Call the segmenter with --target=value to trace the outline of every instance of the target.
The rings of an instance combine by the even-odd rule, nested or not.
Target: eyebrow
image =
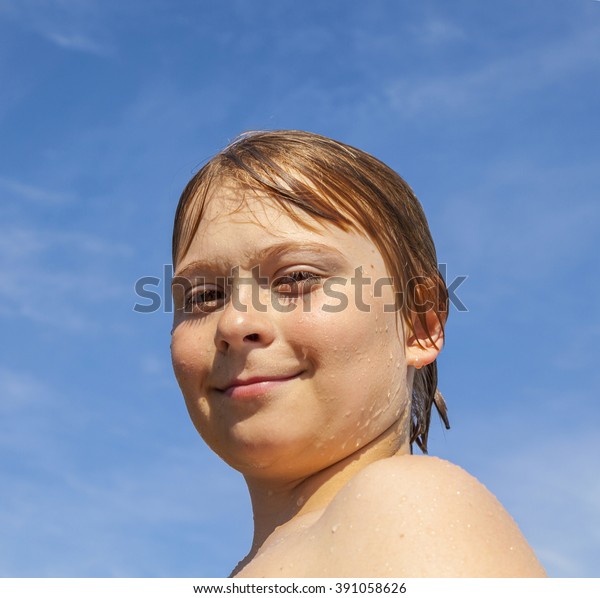
[[[316,242],[302,243],[286,241],[268,246],[256,252],[254,257],[257,263],[267,259],[273,259],[289,253],[315,253],[323,255],[332,255],[338,259],[346,259],[343,253],[333,246]],[[176,273],[173,277],[185,277],[193,273],[198,272],[222,273],[225,270],[230,271],[229,265],[223,259],[218,258],[209,260],[195,260]]]

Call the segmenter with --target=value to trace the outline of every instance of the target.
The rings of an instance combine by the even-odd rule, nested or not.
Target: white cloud
[[[460,423],[455,441],[461,442],[460,433],[468,434],[468,446],[462,449],[464,463],[496,496],[514,518],[549,574],[554,577],[598,576],[597,564],[600,553],[600,479],[598,475],[597,456],[600,452],[600,440],[592,422],[568,426],[572,406],[577,400],[576,392],[571,396],[556,396],[548,389],[536,405],[528,402],[526,392],[522,393],[523,405],[516,415],[514,404],[502,415],[488,413],[485,420],[469,417]],[[561,403],[558,407],[546,407],[555,399]],[[581,414],[573,414],[573,418],[586,417]]]
[[[498,467],[498,474],[504,481],[504,486],[511,495],[511,500],[519,500],[520,504],[517,517],[527,522],[530,537],[542,559],[549,558],[546,564],[554,576],[588,576],[599,574],[594,569],[600,545],[600,479],[597,473],[597,456],[600,452],[600,440],[590,434],[581,433],[571,443],[565,438],[542,443],[538,437],[536,446],[521,446],[518,454],[507,454]]]
[[[58,2],[47,2],[43,0],[20,0],[16,3],[5,0],[0,6],[0,14],[18,24],[25,29],[31,30],[61,48],[68,50],[89,53],[101,56],[105,56],[113,53],[112,45],[106,41],[107,31],[102,29],[102,12],[107,6],[94,0],[62,0]]]
[[[141,462],[126,454],[116,461],[106,461],[98,471],[88,465],[78,469],[65,460],[46,463],[46,475],[3,475],[3,507],[0,511],[0,576],[92,576],[209,576],[226,575],[247,547],[251,517],[246,493],[240,476],[220,466],[216,468],[199,456],[195,446],[181,445],[177,448],[163,447],[163,455],[157,459],[145,458]]]
[[[10,227],[1,231],[0,240],[0,255],[8,259],[22,258],[26,256],[42,255],[56,249],[70,251],[103,257],[126,257],[132,255],[132,248],[126,244],[112,241],[94,234],[80,231],[58,230],[52,230],[22,227],[18,228]]]
[[[125,258],[133,254],[129,246],[80,231],[51,231],[40,228],[12,228],[6,225],[0,228],[0,313],[3,317],[24,318],[30,321],[77,332],[98,330],[98,324],[89,312],[101,301],[130,297],[131,291],[128,283],[119,282],[111,271],[115,258]]]
[[[152,378],[153,382],[162,386],[166,386],[171,387],[171,383],[172,373],[169,361],[165,356],[160,357],[156,355],[145,355],[140,358],[140,369],[144,376]]]
[[[465,35],[464,31],[454,23],[447,20],[443,20],[439,18],[430,18],[421,23],[419,27],[413,28],[414,34],[419,41],[428,45],[440,45],[459,40],[464,39]]]
[[[64,204],[72,201],[73,197],[71,194],[65,192],[52,190],[28,184],[6,177],[0,176],[0,189],[4,190],[4,194],[8,193],[32,203],[52,206]]]
[[[86,52],[102,56],[110,54],[111,52],[109,47],[100,43],[81,33],[60,33],[49,31],[44,31],[43,33],[47,39],[64,49]]]
[[[522,93],[539,89],[579,70],[597,65],[600,61],[600,27],[594,24],[588,30],[543,46],[535,45],[527,51],[486,62],[482,65],[456,74],[416,79],[401,78],[389,83],[384,91],[384,95],[390,107],[409,119],[421,112],[437,113],[438,111],[469,110],[471,115],[490,100],[496,102]]]
[[[600,208],[594,194],[598,184],[597,168],[593,160],[572,165],[566,164],[552,165],[540,163],[541,159],[523,155],[517,147],[510,158],[501,157],[476,173],[456,191],[449,193],[431,220],[438,246],[446,248],[445,260],[449,262],[455,274],[469,274],[477,277],[469,282],[469,292],[482,291],[488,301],[504,301],[507,296],[522,293],[524,283],[530,289],[534,283],[553,283],[556,278],[585,263],[594,252]],[[546,290],[554,295],[564,289],[553,287]],[[476,280],[483,284],[477,290],[472,284]],[[575,181],[579,189],[572,190]],[[460,273],[455,270],[460,263]]]
[[[557,576],[556,572],[561,572],[559,577],[577,577],[581,576],[580,571],[580,564],[575,556],[570,556],[565,554],[550,547],[538,547],[536,553],[539,560],[544,563],[547,570],[550,576]],[[550,575],[550,572],[555,572],[554,575]]]
[[[0,412],[5,412],[17,410],[28,406],[36,402],[41,396],[46,396],[47,390],[33,375],[21,372],[17,372],[0,365]]]

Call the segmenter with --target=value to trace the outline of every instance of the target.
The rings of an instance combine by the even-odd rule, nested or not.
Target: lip
[[[219,390],[226,395],[232,398],[240,399],[245,398],[251,398],[265,393],[279,386],[300,376],[303,372],[299,372],[288,376],[265,376],[253,377],[246,379],[236,379],[230,383],[227,387]]]

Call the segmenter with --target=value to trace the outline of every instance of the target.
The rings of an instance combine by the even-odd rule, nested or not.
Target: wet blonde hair
[[[396,172],[372,156],[351,146],[316,134],[300,131],[281,130],[245,133],[207,162],[188,183],[182,194],[176,211],[173,235],[173,263],[174,269],[189,249],[203,215],[206,199],[213,185],[231,182],[269,196],[295,221],[301,221],[294,208],[298,208],[318,221],[328,221],[343,230],[357,229],[365,233],[378,248],[393,279],[397,298],[397,308],[410,332],[414,334],[414,315],[430,341],[435,344],[428,326],[427,313],[434,311],[442,331],[448,315],[448,291],[438,268],[435,248],[422,207],[409,186]],[[414,442],[426,453],[432,405],[436,407],[445,425],[449,428],[446,405],[437,388],[437,365],[435,361],[415,371],[411,407],[410,443]]]

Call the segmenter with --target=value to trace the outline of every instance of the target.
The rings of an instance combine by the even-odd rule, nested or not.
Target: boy
[[[192,420],[208,446],[245,477],[252,501],[255,529],[252,548],[231,574],[240,577],[296,577],[541,576],[545,573],[510,516],[480,483],[457,467],[435,458],[411,455],[414,442],[426,453],[431,408],[434,404],[447,424],[445,406],[437,388],[436,358],[442,346],[448,307],[447,290],[438,270],[435,249],[422,208],[407,184],[391,169],[368,154],[325,137],[298,131],[277,131],[244,135],[216,156],[194,176],[182,194],[175,220],[173,243],[175,317],[172,344],[173,366]]]

